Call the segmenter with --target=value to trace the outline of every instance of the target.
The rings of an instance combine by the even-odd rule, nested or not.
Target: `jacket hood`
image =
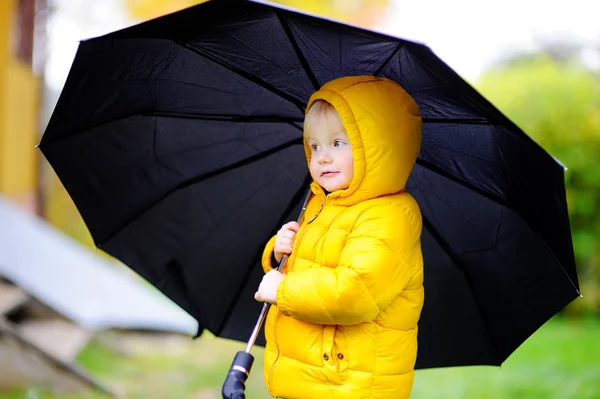
[[[324,100],[330,103],[339,114],[351,142],[354,165],[354,175],[349,187],[329,194],[328,199],[336,204],[349,206],[362,201],[404,190],[409,175],[416,161],[420,149],[422,133],[422,121],[418,106],[409,94],[398,84],[388,79],[371,76],[350,76],[336,79],[327,83],[311,96],[307,105],[306,113],[316,100]],[[314,181],[311,188],[315,194],[324,190]],[[305,139],[304,144],[307,160],[310,164],[310,150]]]

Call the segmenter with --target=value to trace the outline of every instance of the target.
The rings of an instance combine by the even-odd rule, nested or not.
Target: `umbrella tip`
[[[38,149],[40,144],[37,144],[33,147],[36,149]]]
[[[553,158],[557,164],[559,164],[564,170],[565,171],[569,170],[567,169],[569,168],[558,159],[559,158],[554,157]]]

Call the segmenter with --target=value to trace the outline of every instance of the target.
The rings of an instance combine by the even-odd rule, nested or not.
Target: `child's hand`
[[[282,227],[278,232],[277,235],[274,248],[274,256],[277,262],[280,262],[283,256],[291,254],[293,246],[295,236],[300,226],[297,222],[293,221],[285,224]]]
[[[267,302],[277,306],[277,290],[282,280],[284,279],[285,275],[276,270],[271,270],[263,276],[263,278],[259,286],[258,290],[255,294],[255,299],[260,302]]]

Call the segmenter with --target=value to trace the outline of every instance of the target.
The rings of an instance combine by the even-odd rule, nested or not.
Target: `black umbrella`
[[[265,241],[285,222],[296,219],[310,180],[302,146],[303,109],[311,93],[330,80],[346,75],[378,75],[397,81],[414,97],[422,112],[424,125],[422,150],[407,187],[421,205],[424,221],[423,243],[426,299],[420,323],[418,368],[480,364],[499,365],[538,328],[579,294],[565,196],[563,167],[423,45],[252,1],[216,0],[82,43],[40,147],[74,200],[97,245],[138,272],[197,319],[201,326],[222,337],[247,340],[261,306],[252,299],[262,275],[259,259]]]

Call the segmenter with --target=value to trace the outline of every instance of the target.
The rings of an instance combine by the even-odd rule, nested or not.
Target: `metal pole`
[[[227,377],[222,388],[222,397],[225,399],[245,399],[245,383],[250,373],[254,359],[250,352],[256,341],[257,337],[271,305],[265,302],[264,304],[253,331],[247,343],[246,349],[237,353],[234,359]],[[304,200],[301,211],[298,217],[298,223],[300,223],[304,214],[308,202],[312,192],[309,191]],[[277,271],[281,272],[289,256],[284,255],[279,263]]]
[[[271,306],[272,305],[268,303],[264,303],[264,304],[253,331],[247,343],[245,351],[246,353],[250,353],[251,350],[255,343],[258,336],[259,332]],[[297,222],[300,223],[305,212],[308,201],[312,193],[309,191],[305,198],[300,212],[298,217]],[[286,262],[288,258],[287,254],[282,257],[277,270],[281,273]]]
[[[245,351],[246,353],[250,353],[251,350],[255,343],[258,336],[259,332],[271,306],[271,303],[264,303],[260,314],[257,320],[256,324],[252,333],[247,343]],[[283,268],[283,266],[287,260],[287,255],[284,255],[281,261],[277,270],[281,272]]]

